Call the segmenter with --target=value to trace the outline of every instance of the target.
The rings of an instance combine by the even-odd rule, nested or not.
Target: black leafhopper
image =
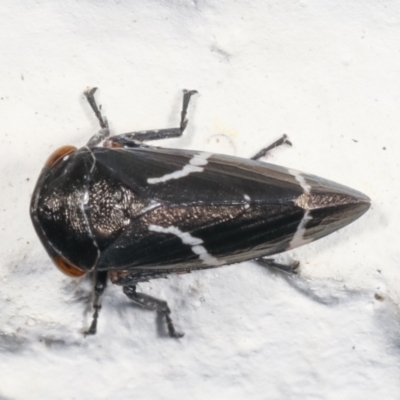
[[[165,314],[170,337],[182,337],[181,333],[175,330],[167,303],[137,291],[137,283],[173,274],[217,267],[250,260],[281,269],[295,271],[299,264],[285,266],[265,257],[289,250],[323,237],[347,225],[365,213],[370,206],[370,199],[360,192],[316,176],[259,161],[270,149],[289,141],[284,136],[249,159],[198,151],[159,148],[146,145],[147,141],[172,138],[181,136],[187,124],[186,114],[191,97],[197,91],[184,91],[180,124],[179,128],[144,131],[111,136],[106,119],[102,115],[94,97],[95,88],[84,92],[102,128],[80,149],[70,146],[63,147],[54,152],[47,161],[41,173],[34,191],[30,207],[31,218],[41,242],[56,265],[64,272],[73,277],[80,277],[90,272],[94,275],[93,296],[94,315],[88,334],[95,334],[103,294],[108,280],[123,287],[124,293],[138,305]]]

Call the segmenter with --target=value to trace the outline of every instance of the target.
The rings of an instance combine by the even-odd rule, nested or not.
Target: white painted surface
[[[0,11],[1,49],[0,77],[1,158],[0,225],[0,399],[8,399],[244,399],[398,399],[400,391],[400,249],[399,167],[400,87],[400,15],[397,1],[349,1],[305,0],[297,2],[267,1],[113,1],[103,2],[19,1],[4,0]],[[166,146],[250,156],[285,132],[295,146],[275,150],[267,161],[323,176],[367,193],[373,201],[372,209],[356,223],[329,237],[295,250],[291,256],[302,261],[300,277],[287,277],[248,263],[142,284],[140,290],[169,301],[177,328],[187,333],[180,341],[165,338],[165,330],[153,313],[134,308],[118,287],[110,287],[106,293],[97,336],[84,339],[80,331],[89,326],[89,282],[65,278],[53,267],[32,228],[28,213],[29,199],[43,162],[55,148],[67,144],[82,146],[99,127],[81,92],[88,86],[99,86],[98,98],[114,133],[178,126],[182,88],[199,90],[200,95],[194,96],[185,137],[156,144]]]

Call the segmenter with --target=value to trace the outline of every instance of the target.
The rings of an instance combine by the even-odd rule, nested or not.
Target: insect
[[[187,111],[190,100],[196,91],[184,91],[180,124],[179,128],[143,131],[111,136],[106,118],[102,114],[94,99],[95,87],[84,93],[102,128],[80,149],[70,146],[64,146],[54,152],[47,161],[40,175],[31,200],[30,213],[36,232],[49,255],[60,270],[74,278],[93,272],[93,318],[87,334],[95,334],[101,305],[101,298],[108,281],[123,287],[123,292],[139,306],[164,313],[170,337],[180,338],[183,334],[175,329],[167,303],[137,291],[137,284],[173,273],[183,273],[251,260],[287,271],[296,271],[298,263],[283,265],[265,257],[298,247],[325,236],[347,225],[365,213],[370,206],[370,199],[362,193],[330,181],[294,170],[258,161],[270,150],[289,141],[284,136],[249,159],[198,151],[151,147],[143,142],[182,136],[187,124]]]

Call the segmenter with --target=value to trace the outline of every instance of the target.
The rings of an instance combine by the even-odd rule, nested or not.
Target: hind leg
[[[293,263],[289,264],[283,264],[275,262],[275,260],[263,257],[253,260],[255,261],[259,264],[263,266],[267,266],[268,267],[277,269],[290,274],[298,274],[298,271],[300,264],[298,261],[294,261]]]
[[[288,144],[288,145],[292,146],[292,143],[287,139],[287,135],[285,133],[281,138],[274,142],[270,145],[265,148],[264,148],[258,152],[255,156],[251,157],[252,160],[258,160],[263,157],[271,150],[275,148],[284,144]]]
[[[167,302],[136,291],[136,285],[132,285],[130,286],[124,286],[123,290],[126,296],[131,299],[134,303],[144,308],[149,310],[153,310],[161,313],[165,315],[168,330],[170,337],[177,338],[181,338],[185,334],[180,332],[176,331],[172,320],[170,316],[171,312],[167,303]]]

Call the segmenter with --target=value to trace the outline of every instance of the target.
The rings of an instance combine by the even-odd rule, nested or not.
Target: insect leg
[[[98,120],[101,127],[102,128],[108,128],[108,124],[106,118],[102,116],[101,112],[96,102],[94,96],[94,94],[97,90],[96,86],[92,88],[88,88],[84,93],[88,101]]]
[[[146,309],[153,310],[163,313],[165,315],[168,329],[169,335],[174,338],[180,338],[185,334],[176,331],[170,316],[171,312],[166,301],[160,300],[150,296],[136,291],[136,285],[132,285],[130,286],[124,286],[123,289],[124,293],[136,304]]]
[[[267,154],[267,152],[281,145],[286,144],[292,146],[292,143],[287,139],[287,135],[285,133],[281,138],[274,142],[270,145],[268,147],[264,148],[258,152],[255,156],[251,157],[252,160],[257,160],[263,157]]]
[[[93,297],[93,306],[94,312],[92,322],[90,327],[85,333],[85,335],[91,335],[96,334],[98,317],[99,317],[99,312],[101,308],[101,298],[107,285],[108,271],[103,271],[99,272],[94,272]]]
[[[181,117],[180,127],[182,134],[185,129],[187,125],[188,121],[186,117],[187,113],[187,111],[191,96],[198,93],[196,90],[192,90],[188,91],[189,90],[183,90],[183,95],[184,93],[182,106]]]
[[[300,263],[297,261],[292,262],[294,263],[288,264],[283,264],[275,262],[275,260],[262,257],[254,260],[255,261],[261,265],[278,269],[284,272],[292,274],[297,274],[298,272],[299,267]]]
[[[94,97],[94,93],[96,92],[97,88],[88,88],[84,93],[99,122],[101,129],[98,133],[91,138],[87,144],[90,147],[95,146],[101,143],[105,138],[109,136],[109,132],[108,123],[105,117],[103,117]]]
[[[156,140],[180,137],[183,133],[187,125],[188,121],[186,117],[188,108],[190,101],[191,96],[198,92],[194,90],[183,90],[183,101],[181,113],[181,119],[179,128],[171,128],[156,130],[148,130],[139,132],[135,132],[127,133],[115,136],[109,139],[107,145],[111,144],[129,147],[140,147],[140,143],[145,141]]]

